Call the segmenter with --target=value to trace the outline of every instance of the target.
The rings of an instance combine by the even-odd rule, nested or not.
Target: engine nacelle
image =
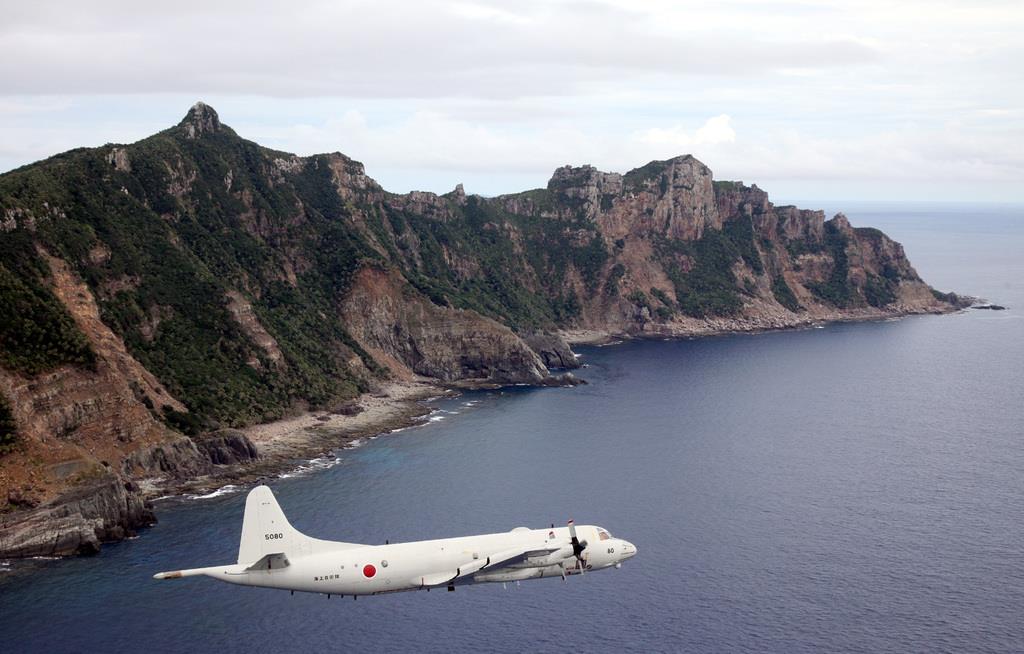
[[[555,551],[544,555],[527,557],[523,561],[506,566],[513,569],[547,567],[561,564],[567,559],[574,557],[573,549],[571,545],[567,545]]]
[[[501,570],[490,572],[485,571],[474,575],[474,582],[504,582],[517,581],[545,577],[556,577],[562,575],[562,568],[558,565],[544,567],[537,567],[514,569],[506,568]]]

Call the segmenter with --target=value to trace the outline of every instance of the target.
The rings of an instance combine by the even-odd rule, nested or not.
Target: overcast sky
[[[76,146],[133,141],[177,123],[194,101],[203,99],[243,136],[271,147],[304,154],[337,150],[365,163],[368,173],[394,192],[418,189],[444,192],[463,181],[467,191],[489,195],[543,186],[558,165],[588,163],[621,173],[652,160],[690,152],[713,168],[716,178],[756,182],[777,200],[903,200],[1024,201],[1024,4],[1020,0],[959,2],[933,0],[644,2],[639,0],[532,1],[306,1],[57,2],[0,0],[0,170],[10,169]]]

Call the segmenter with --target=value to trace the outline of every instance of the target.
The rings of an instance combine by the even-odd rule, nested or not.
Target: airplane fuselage
[[[268,487],[255,487],[247,499],[237,563],[156,574],[159,580],[203,575],[233,584],[335,595],[367,595],[443,587],[453,590],[457,586],[478,583],[516,581],[547,577],[560,577],[613,567],[637,554],[635,545],[614,537],[604,528],[589,525],[539,529],[520,527],[507,532],[452,538],[380,545],[369,545],[321,540],[303,535],[290,525]]]
[[[538,551],[560,546],[569,540],[568,528],[563,527],[552,529],[517,529],[510,532],[444,539],[359,547],[292,559],[286,567],[246,571],[239,565],[205,568],[206,575],[234,584],[340,595],[365,595],[431,588],[453,571],[511,549]],[[635,554],[635,546],[618,538],[600,540],[598,527],[580,525],[577,529],[580,538],[592,543],[583,562],[571,555],[571,551],[540,555],[493,570],[484,567],[480,571],[452,580],[451,585],[491,582],[503,582],[568,575],[615,566]]]

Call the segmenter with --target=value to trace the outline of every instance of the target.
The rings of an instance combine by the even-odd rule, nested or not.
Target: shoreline
[[[256,447],[259,457],[253,461],[225,466],[211,474],[193,479],[177,480],[148,480],[143,486],[147,501],[161,501],[216,492],[228,486],[246,485],[270,477],[277,478],[302,468],[302,464],[324,457],[339,449],[349,447],[356,442],[420,424],[430,411],[424,402],[436,398],[457,396],[458,392],[421,377],[417,380],[384,382],[375,389],[361,395],[351,403],[359,410],[351,414],[323,411],[312,411],[271,422],[251,426],[240,430]]]
[[[157,496],[155,485],[147,495],[147,501],[166,500],[215,492],[228,486],[249,484],[267,477],[278,478],[301,467],[300,463],[313,461],[362,439],[368,439],[421,424],[421,418],[431,413],[424,403],[433,398],[458,396],[464,390],[501,388],[464,383],[443,385],[428,378],[421,377],[411,381],[389,381],[352,401],[361,410],[353,416],[323,411],[314,411],[241,429],[257,448],[259,460],[226,467],[213,474],[190,480],[182,480],[159,487],[162,493]],[[905,308],[898,312],[869,311],[854,315],[833,314],[782,321],[760,319],[750,320],[719,319],[717,326],[709,327],[709,321],[699,321],[704,326],[660,324],[661,329],[628,333],[593,329],[559,331],[570,346],[611,346],[634,340],[680,340],[733,335],[755,335],[765,333],[810,329],[835,324],[884,321],[922,315],[944,315],[963,312],[963,307],[940,312],[933,309]]]
[[[136,480],[141,501],[151,508],[153,503],[210,498],[229,492],[240,492],[244,487],[265,479],[280,478],[289,473],[302,474],[323,457],[359,441],[421,424],[430,411],[425,402],[431,399],[458,396],[461,392],[485,387],[469,383],[444,384],[428,378],[418,377],[410,380],[381,382],[372,390],[357,397],[342,411],[310,411],[268,423],[263,423],[238,430],[255,445],[259,457],[253,460],[214,467],[213,472],[190,478],[161,477]],[[788,320],[767,317],[760,319],[727,319],[691,321],[657,325],[658,329],[628,333],[605,330],[563,330],[558,333],[572,346],[608,346],[635,340],[680,340],[732,335],[751,335],[781,331],[793,331],[840,323],[884,321],[918,315],[941,315],[964,312],[963,307],[944,310],[904,307],[898,312],[862,312],[856,315],[836,313],[826,316],[789,316]],[[6,573],[35,558],[7,558],[0,556]]]
[[[795,331],[833,324],[868,322],[881,322],[915,316],[936,315],[946,315],[965,312],[970,307],[964,306],[958,307],[952,306],[948,309],[937,309],[933,307],[914,308],[909,306],[895,312],[870,311],[829,313],[801,318],[798,314],[789,314],[797,319],[779,318],[688,320],[671,323],[652,324],[656,329],[635,331],[615,331],[591,329],[559,330],[559,335],[571,346],[609,346],[632,340],[686,340],[698,338],[734,335],[753,335],[772,332]]]

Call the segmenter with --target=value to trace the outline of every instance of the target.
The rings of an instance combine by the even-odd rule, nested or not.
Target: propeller
[[[581,575],[587,566],[583,555],[588,544],[587,541],[580,541],[577,535],[574,520],[570,519],[568,522],[568,527],[570,535],[570,539],[574,555],[580,563]]]

